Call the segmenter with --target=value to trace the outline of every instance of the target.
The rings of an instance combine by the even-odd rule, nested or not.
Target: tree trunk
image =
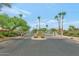
[[[58,29],[59,27],[58,32],[60,34],[61,27],[59,26],[61,25],[59,20],[58,23]]]
[[[61,38],[63,35],[63,17],[61,20]]]
[[[40,18],[39,20],[39,31],[40,29]]]

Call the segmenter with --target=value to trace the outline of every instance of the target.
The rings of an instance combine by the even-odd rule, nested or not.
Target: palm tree
[[[22,18],[24,16],[21,14],[19,14],[19,17]]]
[[[48,28],[48,25],[46,25],[46,28]]]
[[[19,17],[22,18],[24,16],[21,14],[19,14]],[[19,31],[21,32],[21,36],[23,36],[23,31]]]
[[[78,28],[74,27],[76,26],[70,25],[68,29],[70,31],[76,30]]]
[[[50,29],[51,34],[52,32],[54,36],[56,35],[57,31],[57,29],[53,28]]]
[[[56,15],[55,18],[58,22],[58,26],[59,30],[58,32],[60,33],[60,28],[61,30],[60,25],[60,20],[58,15]]]
[[[48,25],[46,23],[46,31],[48,34]]]
[[[63,21],[64,17],[66,14],[66,12],[61,12],[57,15],[59,15],[61,23],[61,36],[63,36]]]
[[[11,8],[12,7],[10,3],[0,3],[0,12],[2,8],[3,7],[5,6]]]
[[[39,24],[39,31],[40,29],[40,16],[36,17],[38,18]]]
[[[36,30],[38,27],[38,25],[36,25]]]

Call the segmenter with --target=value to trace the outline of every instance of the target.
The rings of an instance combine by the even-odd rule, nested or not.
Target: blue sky
[[[41,27],[45,27],[46,24],[48,24],[49,28],[57,28],[58,27],[57,22],[54,18],[54,16],[58,14],[61,10],[61,9],[66,12],[66,14],[64,20],[64,29],[67,29],[69,25],[73,25],[79,28],[79,4],[74,4],[76,3],[73,4],[69,3],[71,4],[66,3],[65,5],[65,3],[61,4],[49,3],[34,3],[36,4],[32,3],[18,3],[16,4],[12,4],[12,8],[9,8],[5,7],[1,10],[4,10],[1,12],[4,12],[11,16],[15,16],[14,15],[18,16],[18,14],[22,13],[23,15],[23,17],[28,23],[32,28],[30,29],[35,28],[37,27],[35,26],[39,24],[38,23],[37,17],[40,16],[41,16]]]

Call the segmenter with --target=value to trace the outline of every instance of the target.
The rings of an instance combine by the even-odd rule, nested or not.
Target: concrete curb
[[[9,40],[16,40],[23,39],[27,39],[27,38],[19,36],[17,37],[8,37],[0,38],[0,42],[6,41]]]
[[[73,37],[65,36],[65,37],[74,41],[77,43],[79,43],[79,37]]]
[[[0,42],[6,41],[10,39],[8,38],[4,37],[6,38],[0,38]]]

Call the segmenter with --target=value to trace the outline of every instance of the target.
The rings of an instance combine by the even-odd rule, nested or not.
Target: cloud
[[[39,25],[38,21],[37,23],[32,23],[32,27],[38,26]],[[45,27],[46,25],[46,23],[41,22],[40,25],[41,27]]]
[[[23,18],[24,17],[27,15],[31,15],[31,12],[30,12],[26,10],[21,9],[16,7],[9,8],[7,7],[3,7],[2,10],[2,12],[9,14],[10,14],[14,15],[23,14]]]
[[[47,24],[49,28],[58,28],[58,24],[56,20],[48,19],[42,19],[41,22],[41,27],[45,27],[46,25]],[[64,29],[66,29],[70,26],[68,25],[73,25],[77,27],[79,27],[78,24],[79,26],[79,21],[78,20],[74,20],[74,21],[64,19],[64,24],[63,22],[64,26]],[[36,28],[36,25],[38,25],[38,20],[35,21],[35,22],[31,24],[33,28]],[[49,21],[48,22],[48,20],[49,20]]]
[[[64,25],[75,25],[79,24],[79,21],[68,21],[70,22],[66,21],[68,22],[64,22]]]
[[[43,24],[48,24],[57,23],[57,21],[56,20],[48,19],[42,19],[39,21]],[[35,23],[38,23],[38,20],[36,20]]]
[[[50,19],[47,23],[48,24],[53,23],[57,23],[57,21],[55,20]]]
[[[41,18],[40,23],[41,26],[45,26],[47,24],[48,20],[46,19],[42,19]],[[36,19],[35,24],[37,24],[38,26],[39,23],[38,19]]]
[[[18,11],[12,8],[10,8],[4,7],[2,10],[2,12],[7,13],[16,14],[20,13]]]
[[[20,8],[14,7],[14,8],[20,12],[21,12],[26,15],[31,15],[31,12],[25,10]]]
[[[47,27],[45,26],[48,25],[50,27],[48,28],[53,28],[53,27],[57,28],[57,24],[56,26],[57,21],[56,20],[48,19],[42,19],[40,20],[41,24],[40,22],[41,28]],[[33,28],[38,28],[39,23],[37,18],[36,21],[31,24],[32,29]],[[36,27],[36,26],[37,26],[38,27]]]

